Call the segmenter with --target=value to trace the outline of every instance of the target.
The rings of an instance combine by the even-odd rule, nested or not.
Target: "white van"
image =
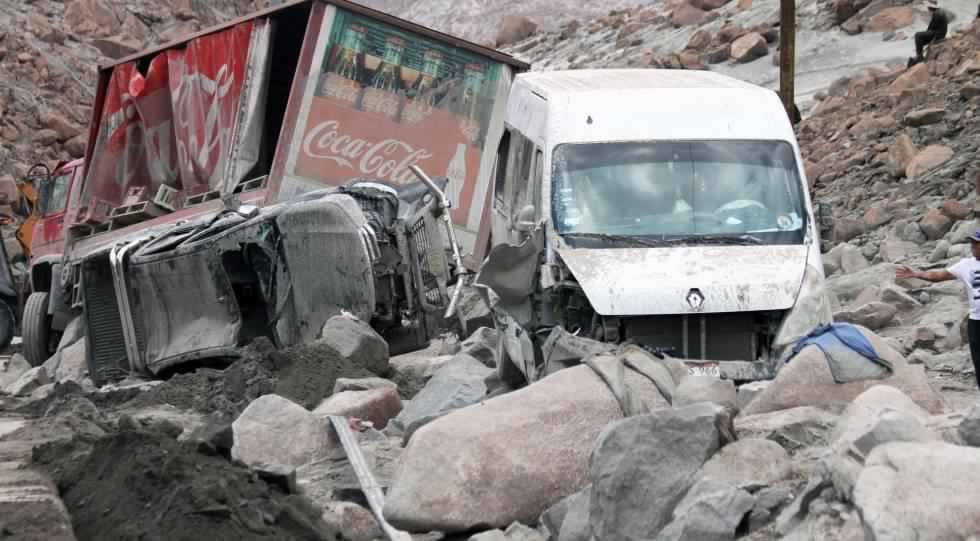
[[[613,69],[521,73],[516,77],[509,99],[505,130],[496,159],[489,253],[477,282],[492,293],[495,314],[511,321],[502,376],[512,380],[515,366],[529,382],[542,375],[541,342],[556,325],[573,334],[615,343],[630,341],[685,360],[692,371],[744,381],[770,378],[798,340],[832,319],[821,260],[820,233],[793,129],[776,92],[713,72],[684,70]]]

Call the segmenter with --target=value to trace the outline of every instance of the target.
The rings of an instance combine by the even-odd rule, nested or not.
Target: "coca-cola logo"
[[[335,120],[329,120],[316,125],[308,131],[302,142],[302,152],[312,158],[327,160],[363,175],[402,184],[412,182],[415,178],[409,167],[434,156],[431,152],[423,148],[416,148],[400,140],[391,138],[376,141],[372,141],[341,134],[339,122]]]

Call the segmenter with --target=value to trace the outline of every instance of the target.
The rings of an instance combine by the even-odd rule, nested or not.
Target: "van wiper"
[[[742,235],[714,235],[692,236],[670,239],[670,242],[675,243],[708,244],[739,245],[755,245],[764,244],[763,240],[756,236],[746,234]]]
[[[580,238],[587,239],[604,240],[609,242],[628,243],[639,246],[656,247],[661,247],[671,244],[667,241],[648,239],[636,236],[622,235],[616,235],[601,233],[578,233],[572,232],[561,234],[562,237]]]

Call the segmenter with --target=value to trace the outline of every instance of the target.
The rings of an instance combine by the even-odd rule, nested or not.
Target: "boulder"
[[[389,371],[389,353],[388,344],[370,325],[351,315],[341,314],[330,318],[323,327],[321,334],[320,342],[328,344],[342,356],[352,361],[355,365],[360,366],[380,376],[386,375]]]
[[[888,149],[888,162],[889,168],[892,174],[898,177],[904,177],[909,164],[918,152],[910,136],[906,133],[897,135],[895,143]]]
[[[755,398],[769,383],[769,381],[755,381],[741,385],[737,389],[737,409],[741,410]]]
[[[547,510],[541,517],[540,523],[545,527],[550,534],[551,539],[557,541],[588,541],[592,536],[591,526],[589,522],[589,511],[591,492],[591,485],[582,490],[564,498]]]
[[[270,394],[259,397],[249,405],[232,425],[234,438],[232,453],[233,459],[255,469],[261,470],[266,466],[285,466],[298,467],[326,456],[339,445],[322,419],[295,403],[278,395]]]
[[[732,410],[737,410],[737,393],[733,381],[707,376],[690,376],[683,379],[676,389],[673,399],[673,406],[681,407],[699,402],[712,402],[727,407]]]
[[[897,313],[897,309],[892,305],[882,302],[870,302],[859,307],[853,310],[842,311],[834,314],[834,320],[840,322],[846,322],[866,327],[871,330],[878,330],[887,326],[894,318]]]
[[[420,428],[433,420],[456,410],[482,401],[487,394],[486,378],[494,371],[470,355],[460,354],[453,357],[445,367],[441,368],[415,397],[407,403],[391,424],[403,432],[407,441]]]
[[[700,29],[692,35],[687,44],[686,49],[697,51],[704,51],[712,42],[712,36],[709,30],[704,29]]]
[[[343,501],[329,502],[323,509],[322,518],[334,531],[341,532],[343,539],[351,541],[372,541],[385,538],[385,534],[370,510],[356,503]]]
[[[496,47],[518,43],[532,36],[538,30],[538,25],[525,16],[515,15],[505,15],[502,20],[495,39],[495,43]]]
[[[903,261],[908,258],[910,253],[914,253],[918,252],[916,244],[908,241],[898,240],[886,240],[879,246],[879,254],[882,260],[889,263],[897,263]]]
[[[895,6],[883,9],[868,19],[862,26],[864,32],[892,32],[911,25],[915,20],[916,14],[910,6]]]
[[[840,263],[840,267],[843,272],[848,274],[860,271],[866,268],[870,267],[870,263],[862,254],[859,248],[849,243],[842,243],[833,249],[839,251]]]
[[[906,177],[910,179],[915,179],[920,177],[950,160],[954,155],[953,150],[947,146],[939,145],[929,145],[916,154],[916,155],[909,163],[906,169]]]
[[[603,430],[596,441],[591,462],[592,493],[590,519],[595,538],[607,541],[621,541],[652,538],[671,521],[673,510],[697,480],[697,475],[707,460],[723,445],[733,437],[729,424],[731,420],[725,409],[715,404],[700,403],[694,405],[633,417],[612,423]]]
[[[964,220],[968,218],[972,214],[973,210],[959,201],[952,199],[948,199],[943,202],[941,209],[944,215],[955,221]]]
[[[833,5],[833,9],[836,23],[840,24],[843,23],[870,4],[871,0],[834,0]]]
[[[781,445],[771,440],[755,438],[743,438],[724,447],[707,462],[702,471],[703,477],[741,487],[756,485],[772,485],[789,477],[792,470],[789,454]]]
[[[926,428],[930,415],[897,389],[882,384],[870,388],[859,396],[848,406],[831,435],[832,443],[831,478],[842,495],[849,496],[863,465],[863,461],[877,445],[894,441],[930,441],[938,438]]]
[[[904,120],[906,125],[914,127],[919,127],[937,123],[943,120],[945,116],[945,109],[940,107],[919,109],[911,111],[905,115]]]
[[[79,340],[55,354],[61,359],[55,371],[53,379],[58,382],[73,381],[79,383],[88,376],[87,351],[86,340]]]
[[[50,379],[46,370],[41,366],[31,368],[19,376],[15,381],[4,388],[4,391],[11,396],[28,396],[36,389],[50,382]]]
[[[815,346],[808,346],[782,367],[771,384],[747,406],[743,413],[750,415],[804,406],[826,406],[849,403],[866,390],[877,385],[889,385],[903,392],[928,412],[936,414],[944,412],[943,398],[931,387],[923,367],[909,365],[904,357],[885,343],[879,336],[864,328],[859,327],[880,357],[890,362],[894,368],[894,372],[882,379],[872,379],[836,384],[824,353]]]
[[[460,353],[466,354],[475,358],[491,369],[496,367],[496,354],[499,338],[499,334],[496,329],[481,327],[460,344]]]
[[[25,373],[31,369],[31,366],[21,354],[16,353],[10,357],[4,359],[0,359],[0,390],[4,390],[10,385],[14,383]]]
[[[709,479],[704,479],[694,485],[673,512],[673,521],[655,537],[657,541],[685,541],[689,540],[708,541],[732,541],[735,537],[736,531],[746,515],[754,506],[755,498],[746,491],[726,482]]]
[[[731,46],[731,57],[738,63],[747,63],[762,57],[768,54],[768,45],[764,37],[758,33],[753,32],[744,35],[735,40]]]
[[[371,422],[377,429],[383,429],[391,419],[398,415],[402,409],[402,403],[395,386],[385,386],[373,389],[360,391],[344,391],[333,395],[323,401],[313,412],[317,417],[340,416],[357,418]]]
[[[476,527],[502,528],[514,522],[533,523],[547,509],[562,499],[581,490],[588,484],[590,455],[597,436],[610,422],[623,418],[624,410],[605,383],[589,366],[581,365],[557,372],[520,389],[450,413],[420,428],[408,442],[385,501],[384,516],[396,528],[413,532],[454,532],[471,530]],[[650,379],[627,368],[624,374],[626,388],[652,412],[670,406]],[[616,366],[620,359],[611,355],[596,358],[597,365],[607,370]],[[635,352],[627,355],[644,357],[649,362],[656,362],[649,354]]]
[[[907,442],[895,442],[877,446],[866,460],[854,490],[854,503],[861,515],[869,539],[968,539],[980,532],[980,507],[976,502],[976,487],[980,485],[980,449],[953,445],[942,442],[911,443]]]
[[[980,447],[980,403],[972,409],[962,421],[958,428],[959,435],[963,442],[967,445],[975,447]]]
[[[676,6],[671,13],[671,24],[675,27],[691,26],[700,24],[707,16],[707,12],[688,3],[684,2]]]
[[[893,94],[899,95],[904,91],[925,86],[929,82],[930,78],[929,67],[927,63],[920,63],[908,69],[898,77],[889,85],[888,90]]]
[[[953,223],[951,219],[940,209],[933,208],[929,210],[919,223],[919,226],[928,240],[938,240],[944,237],[952,227]]]

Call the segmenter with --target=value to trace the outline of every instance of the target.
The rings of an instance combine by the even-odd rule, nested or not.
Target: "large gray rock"
[[[709,458],[734,435],[727,410],[720,406],[704,402],[693,405],[634,417],[613,423],[604,429],[596,441],[591,463],[592,493],[590,516],[594,537],[606,541],[621,541],[652,538],[670,522],[675,507],[698,479],[697,474]]]
[[[392,423],[395,427],[404,432],[406,441],[420,428],[426,424],[453,411],[479,402],[484,399],[487,393],[486,378],[493,373],[493,369],[489,368],[472,356],[465,354],[460,354],[453,357],[451,361],[437,372],[414,398],[407,403]]]
[[[6,359],[0,359],[0,390],[4,390],[10,385],[17,381],[22,375],[31,369],[31,366],[21,354],[17,353]]]
[[[87,352],[86,340],[78,340],[57,353],[55,355],[61,358],[53,379],[59,382],[73,381],[80,384],[88,375],[88,366],[86,358]]]
[[[708,376],[688,376],[682,380],[675,392],[673,402],[674,407],[680,407],[700,402],[712,402],[737,411],[737,398],[736,387],[732,381]]]
[[[770,384],[770,381],[755,381],[738,386],[737,391],[737,408],[740,410],[744,408],[766,387]]]
[[[12,383],[5,387],[4,391],[11,396],[28,396],[36,389],[46,384],[50,381],[46,370],[41,365],[30,369],[23,373]]]
[[[575,494],[569,504],[568,510],[557,537],[557,541],[588,541],[593,538],[590,518],[591,486],[582,492]]]
[[[958,433],[963,442],[967,445],[975,447],[980,447],[980,403],[971,410],[958,427]]]
[[[824,445],[828,442],[831,432],[840,416],[828,411],[812,407],[800,407],[785,410],[753,415],[739,415],[735,420],[735,429],[739,438],[758,438],[770,440],[791,451],[796,451],[805,448]]]
[[[834,321],[846,322],[866,327],[872,330],[878,330],[887,326],[896,316],[898,311],[895,306],[882,302],[870,302],[860,306],[855,309],[841,311],[834,314]]]
[[[295,403],[277,395],[263,395],[252,402],[232,425],[234,441],[231,458],[260,471],[266,466],[283,466],[298,467],[326,456],[339,445],[322,419]]]
[[[574,511],[576,507],[584,514],[585,523],[588,524],[589,503],[591,491],[591,486],[588,486],[582,490],[562,499],[547,509],[541,516],[539,522],[547,531],[552,539],[558,540],[562,525],[569,516],[569,513]],[[590,527],[586,541],[591,535]]]
[[[792,466],[788,452],[778,444],[770,440],[749,438],[739,440],[724,447],[705,464],[702,474],[705,478],[726,482],[737,487],[742,487],[760,484],[770,485],[790,477]]]
[[[547,509],[562,499],[584,488],[589,479],[589,460],[596,437],[607,424],[623,417],[623,410],[605,383],[587,366],[581,365],[557,372],[523,388],[453,412],[424,426],[416,432],[407,445],[390,490],[386,496],[384,515],[394,527],[411,532],[450,532],[467,531],[477,527],[503,528],[514,522],[533,523]],[[626,386],[652,411],[670,406],[652,381],[628,368],[625,372]],[[596,360],[601,367],[616,366],[617,357],[604,357]]]
[[[705,479],[694,485],[673,512],[673,521],[656,536],[656,541],[733,541],[738,527],[746,515],[753,507],[755,500],[751,494],[728,483],[720,481]]]
[[[858,396],[841,417],[831,436],[831,448],[833,455],[830,462],[831,478],[840,493],[849,496],[863,466],[863,461],[878,445],[895,441],[910,441],[923,442],[937,439],[936,435],[926,428],[930,415],[901,392],[891,387],[880,385],[871,388]]]
[[[485,327],[481,327],[460,344],[460,353],[466,354],[475,358],[488,367],[492,368],[496,367],[496,354],[499,337],[499,332],[495,329]]]
[[[322,508],[322,518],[335,531],[340,532],[345,540],[352,541],[373,541],[377,539],[384,539],[385,535],[377,521],[369,510],[357,503],[340,501],[326,503]]]
[[[864,328],[859,328],[880,356],[891,363],[895,372],[883,378],[841,383],[836,382],[823,352],[817,346],[808,346],[782,367],[771,384],[746,406],[742,413],[749,415],[776,411],[804,406],[829,406],[837,404],[848,404],[866,390],[876,385],[887,385],[897,388],[930,413],[937,414],[944,412],[944,400],[931,386],[923,367],[908,364],[905,358],[891,347],[878,335]]]
[[[334,394],[349,391],[364,391],[388,387],[396,389],[398,388],[397,384],[387,379],[375,377],[369,378],[337,378],[333,391]]]
[[[977,503],[977,488],[980,484],[980,449],[952,445],[942,442],[913,443],[895,442],[877,446],[867,459],[854,490],[854,502],[862,517],[868,539],[885,540],[903,540],[924,539],[945,540],[974,538],[980,531],[980,507]]]
[[[859,248],[849,243],[842,243],[830,251],[838,251],[839,265],[841,271],[847,274],[854,273],[870,267],[868,260],[864,257]]]
[[[328,344],[332,347],[342,356],[350,360],[354,363],[380,376],[386,375],[389,371],[389,351],[388,344],[370,325],[351,315],[342,314],[330,318],[322,328],[320,341]]]

